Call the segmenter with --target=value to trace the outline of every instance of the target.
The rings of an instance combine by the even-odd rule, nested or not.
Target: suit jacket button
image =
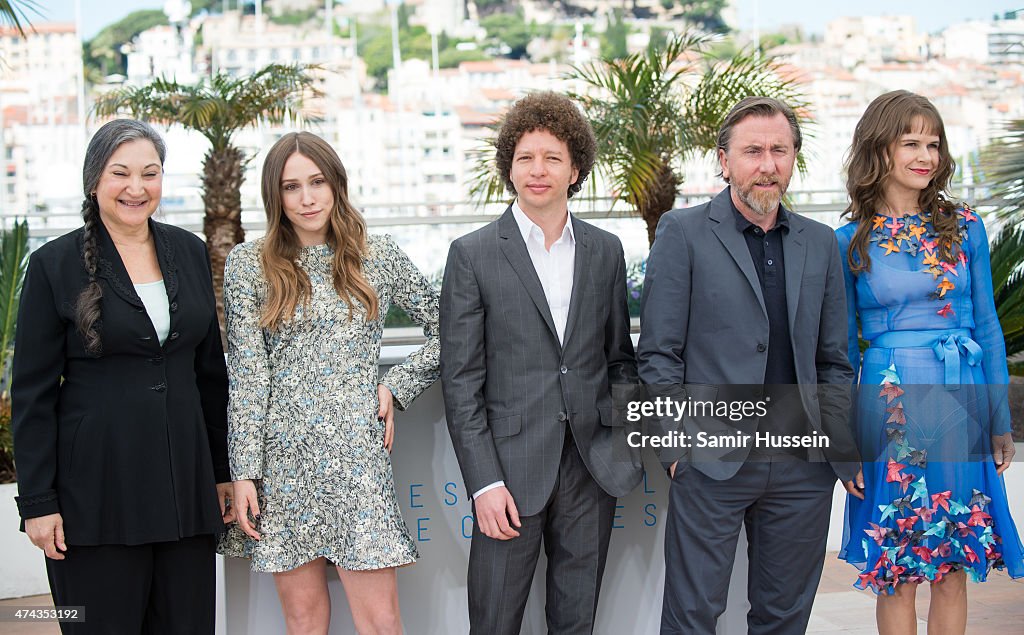
[[[565,365],[561,366],[559,370],[561,374],[566,374],[568,371],[568,369]]]
[[[759,343],[756,348],[757,352],[765,352],[767,348],[765,344],[761,343]]]
[[[169,340],[174,340],[178,338],[179,337],[179,333],[177,332],[171,332],[169,336]]]
[[[172,302],[169,307],[170,312],[176,312],[178,309],[178,303],[176,302]]]
[[[559,412],[558,417],[559,422],[564,422],[568,420],[567,414],[564,412]]]
[[[164,392],[166,389],[166,385],[165,383],[161,383],[151,387],[151,390],[160,393]]]

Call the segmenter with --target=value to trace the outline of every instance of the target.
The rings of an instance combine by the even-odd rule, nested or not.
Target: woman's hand
[[[62,560],[66,557],[62,552],[67,551],[64,534],[62,517],[60,513],[56,513],[25,520],[25,531],[32,543],[43,551],[47,557],[56,560]]]
[[[233,495],[232,500],[234,511],[234,516],[241,530],[248,536],[259,541],[261,537],[250,520],[250,512],[253,518],[258,518],[260,514],[255,483],[251,480],[233,481]]]
[[[863,473],[863,469],[859,469],[853,480],[844,482],[843,485],[848,494],[864,501],[865,497],[864,491],[865,485]]]
[[[232,504],[233,492],[233,482],[216,483],[217,496],[224,524],[230,524],[236,520],[235,513],[235,509]]]
[[[997,474],[1001,475],[1005,470],[1009,468],[1011,462],[1016,451],[1011,433],[1008,432],[1002,435],[992,436],[992,453],[994,462],[996,466]]]
[[[389,388],[382,384],[378,384],[377,389],[379,404],[378,418],[383,421],[385,425],[384,446],[390,454],[391,453],[394,439],[394,407],[393,396]]]

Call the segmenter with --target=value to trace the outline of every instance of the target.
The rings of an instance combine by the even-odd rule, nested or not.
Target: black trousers
[[[539,514],[520,517],[519,537],[504,541],[488,538],[474,525],[468,573],[470,635],[518,635],[520,630],[542,543],[547,557],[546,594],[546,620],[549,633],[556,635],[585,635],[593,632],[596,610],[614,518],[615,498],[607,494],[590,475],[571,436],[567,434],[556,483],[549,502]]]
[[[746,462],[732,478],[719,481],[710,478],[693,467],[680,463],[670,489],[670,502],[665,539],[665,582],[661,626],[661,635],[715,635],[717,618],[724,612],[739,532],[745,526],[748,542],[748,635],[801,635],[805,633],[824,560],[832,494],[836,477],[828,463],[811,463],[785,455],[766,460]]]
[[[175,634],[201,635],[215,633],[215,538],[210,534],[169,542],[138,545],[69,546],[63,561],[46,558],[47,573],[55,606],[84,606],[85,623],[61,623],[63,635],[152,635]]]

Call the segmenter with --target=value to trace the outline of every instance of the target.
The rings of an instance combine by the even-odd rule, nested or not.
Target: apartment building
[[[82,107],[79,103],[82,50],[74,25],[69,23],[38,23],[21,35],[17,30],[7,27],[0,28],[0,159],[0,209],[23,214],[37,213],[51,207],[54,201],[80,197],[80,178],[67,178],[67,174],[80,174],[85,138],[81,120]]]

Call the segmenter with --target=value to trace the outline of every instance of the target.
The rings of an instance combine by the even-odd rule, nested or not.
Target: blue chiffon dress
[[[983,582],[992,568],[1006,569],[1012,577],[1024,577],[1024,549],[1009,511],[1004,483],[991,457],[991,436],[1010,432],[1005,345],[994,304],[987,237],[982,221],[966,206],[956,212],[960,230],[953,248],[955,263],[943,262],[938,250],[938,238],[927,215],[909,215],[896,219],[879,215],[871,222],[870,271],[852,275],[845,256],[857,226],[853,222],[836,230],[844,267],[848,307],[850,361],[860,378],[855,403],[855,432],[864,463],[865,501],[848,495],[843,545],[839,557],[860,569],[855,587],[890,594],[899,583],[941,580],[945,574],[964,569],[972,581]],[[858,344],[858,317],[863,338],[871,343],[862,356]]]

